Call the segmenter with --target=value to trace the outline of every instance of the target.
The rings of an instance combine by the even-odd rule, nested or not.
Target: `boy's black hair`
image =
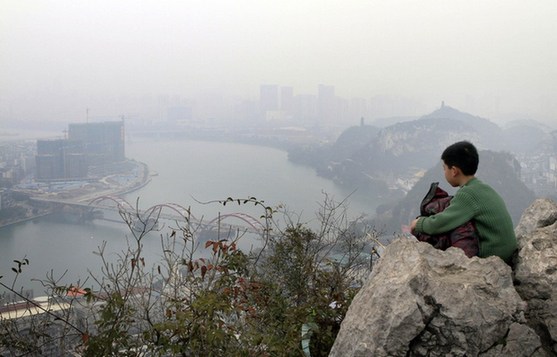
[[[455,166],[459,168],[464,175],[474,175],[477,170],[479,162],[479,158],[477,150],[473,144],[467,141],[461,141],[448,146],[440,156],[443,161],[449,168]]]

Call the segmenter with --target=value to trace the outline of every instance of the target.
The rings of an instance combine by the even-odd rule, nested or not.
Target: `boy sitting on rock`
[[[444,150],[441,157],[446,181],[453,187],[460,187],[450,202],[449,206],[441,212],[427,217],[419,217],[411,222],[410,227],[413,232],[435,235],[449,232],[470,221],[474,222],[479,238],[479,257],[498,256],[509,264],[517,246],[512,220],[503,200],[495,190],[475,177],[479,161],[478,153],[474,145],[466,141],[462,141],[451,145]]]

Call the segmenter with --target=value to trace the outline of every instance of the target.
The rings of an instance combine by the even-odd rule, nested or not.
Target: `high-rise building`
[[[267,112],[271,111],[275,111],[279,110],[279,94],[277,85],[260,85],[260,109],[264,118]]]
[[[68,140],[81,141],[85,152],[91,165],[98,165],[116,162],[125,160],[125,144],[124,121],[107,122],[89,123],[69,124],[69,133]]]
[[[293,112],[294,107],[294,103],[293,88],[289,86],[285,86],[287,87],[281,87],[280,104],[280,108],[287,116],[291,116]]]
[[[46,140],[37,140],[36,179],[39,181],[72,180],[88,178],[89,167],[117,162],[125,160],[124,131],[124,125],[123,121],[110,122],[70,124],[69,129],[68,139]]]
[[[318,87],[318,116],[321,123],[330,123],[337,119],[338,111],[336,103],[335,90],[334,86],[320,85]]]
[[[88,161],[83,149],[83,145],[81,141],[77,141],[64,139],[59,139],[55,140],[37,140],[36,171],[36,181],[43,181],[70,180],[79,179],[87,178],[88,165]]]
[[[315,95],[305,94],[300,95],[296,95],[294,98],[294,115],[301,124],[306,125],[314,125],[317,117],[317,98]]]

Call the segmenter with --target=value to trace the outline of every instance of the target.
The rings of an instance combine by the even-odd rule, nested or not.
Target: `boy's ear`
[[[451,177],[456,177],[460,173],[460,169],[457,166],[453,166],[449,168],[449,171],[451,175]]]

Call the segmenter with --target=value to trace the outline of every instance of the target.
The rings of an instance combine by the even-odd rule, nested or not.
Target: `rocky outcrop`
[[[547,227],[551,225],[557,221],[557,203],[551,200],[541,198],[543,199],[538,199],[529,206],[524,212],[519,223],[515,229],[515,232],[518,238],[519,247],[520,251],[526,244],[530,240],[528,235],[532,233],[537,229]]]
[[[517,291],[528,303],[528,309],[526,315],[529,325],[533,327],[546,345],[552,346],[552,350],[557,354],[557,203],[546,199],[538,199],[526,210],[519,224],[515,230],[519,245],[519,251],[515,271],[515,286]]]
[[[428,244],[401,237],[389,245],[364,286],[353,300],[329,356],[549,356],[557,353],[557,295],[556,291],[557,267],[557,204],[547,200],[536,200],[525,212],[516,230],[519,241],[519,251],[514,272],[498,257],[468,259],[461,250],[454,248],[444,251],[436,250]]]

